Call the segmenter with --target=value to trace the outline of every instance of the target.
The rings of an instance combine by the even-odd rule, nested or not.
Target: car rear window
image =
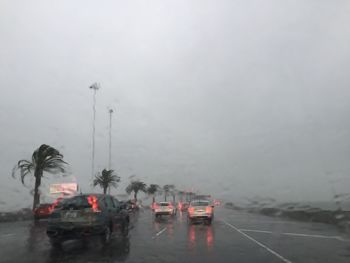
[[[171,204],[169,203],[160,203],[160,206],[169,206]]]
[[[87,196],[76,196],[71,198],[62,200],[57,206],[56,208],[60,208],[65,209],[71,208],[71,207],[75,209],[84,208],[88,208],[92,206],[88,203]]]
[[[191,205],[192,206],[208,206],[209,204],[209,202],[205,201],[194,201],[196,202],[192,202]]]

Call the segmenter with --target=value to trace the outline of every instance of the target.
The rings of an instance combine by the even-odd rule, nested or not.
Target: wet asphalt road
[[[188,225],[185,214],[178,213],[176,218],[164,218],[155,220],[150,210],[145,210],[133,215],[129,236],[124,238],[116,236],[108,247],[102,247],[97,240],[92,240],[87,244],[77,241],[69,241],[64,244],[62,249],[52,249],[45,234],[46,226],[45,220],[36,225],[30,221],[0,224],[0,262],[85,262],[211,262],[309,262],[350,263],[350,236],[346,235],[330,225],[298,222],[229,210],[222,208],[216,208],[214,221],[211,226],[203,225]]]

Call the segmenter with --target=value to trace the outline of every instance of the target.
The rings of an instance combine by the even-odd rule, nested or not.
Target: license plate
[[[70,219],[78,217],[77,216],[77,211],[67,211],[64,216],[65,219]]]

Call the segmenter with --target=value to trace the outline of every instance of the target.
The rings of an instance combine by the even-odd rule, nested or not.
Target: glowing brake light
[[[159,205],[155,203],[153,206],[153,209],[159,209]]]
[[[211,214],[212,212],[212,207],[208,206],[207,208],[206,206],[206,213],[207,213]]]
[[[190,214],[194,213],[194,207],[190,207],[189,206],[188,211]]]
[[[100,212],[99,206],[98,204],[97,197],[93,195],[91,195],[87,197],[88,203],[91,205],[93,212]]]

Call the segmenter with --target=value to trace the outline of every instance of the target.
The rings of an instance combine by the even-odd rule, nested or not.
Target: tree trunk
[[[107,191],[107,187],[104,187],[103,190],[104,195],[105,195]]]
[[[153,195],[152,202],[154,205],[155,201],[155,195]]]
[[[135,190],[134,194],[134,198],[136,202],[137,200],[137,192]]]
[[[173,195],[173,204],[175,204],[175,195]]]
[[[35,179],[34,197],[33,202],[33,212],[34,210],[40,202],[40,195],[39,188],[41,184],[41,180],[42,174],[43,172],[40,170],[35,170],[35,175],[34,173]]]
[[[165,191],[164,197],[164,201],[167,201],[167,193]]]

